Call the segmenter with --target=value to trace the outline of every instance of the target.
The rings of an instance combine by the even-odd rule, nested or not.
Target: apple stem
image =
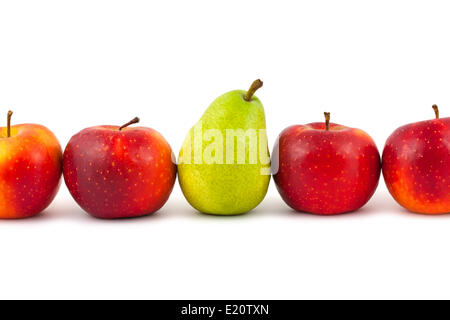
[[[435,104],[431,107],[433,108],[435,113],[436,119],[439,119],[439,110],[437,105]]]
[[[247,92],[244,96],[244,100],[249,102],[250,100],[251,102],[252,97],[257,90],[263,86],[263,82],[259,79],[258,79],[254,81]]]
[[[8,111],[7,116],[7,137],[9,138],[11,135],[11,118],[13,114],[13,112],[12,111]]]
[[[137,117],[134,118],[125,124],[120,127],[119,130],[120,132],[123,128],[127,127],[132,124],[138,123],[141,120]]]
[[[329,130],[330,116],[330,112],[324,112],[325,119],[326,129],[328,132]]]

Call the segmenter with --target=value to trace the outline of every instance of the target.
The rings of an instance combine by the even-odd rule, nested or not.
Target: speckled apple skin
[[[43,126],[35,124],[23,124],[11,126],[11,136],[7,138],[7,128],[1,128],[0,145],[0,218],[7,219],[24,218],[36,215],[49,206],[59,190],[62,170],[62,152],[61,147],[56,137],[50,130]]]
[[[273,151],[272,165],[274,171],[278,162],[278,171],[274,173],[274,180],[281,196],[288,205],[297,211],[325,215],[338,214],[353,211],[359,209],[371,198],[377,187],[379,180],[381,168],[380,156],[376,145],[370,136],[362,130],[330,123],[330,130],[326,132],[325,123],[313,123],[305,125],[295,125],[287,128],[279,135]]]
[[[405,208],[414,212],[428,214],[450,213],[450,117],[413,123],[403,126],[394,131],[386,142],[382,157],[383,175],[389,191],[396,201]]]
[[[150,214],[161,208],[167,200],[172,190],[176,177],[176,166],[173,161],[171,148],[167,141],[155,130],[143,127],[128,127],[121,130],[116,126],[98,126],[85,129],[71,138],[64,152],[63,159],[63,170],[65,182],[71,194],[77,203],[88,213],[99,218],[124,218],[140,216]]]

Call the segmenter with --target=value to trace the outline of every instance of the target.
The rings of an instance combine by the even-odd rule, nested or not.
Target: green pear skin
[[[270,180],[270,156],[268,150],[264,109],[259,99],[252,94],[263,84],[260,80],[256,80],[248,91],[237,90],[226,93],[212,102],[199,121],[189,132],[185,139],[179,155],[178,168],[179,182],[183,193],[188,202],[198,211],[209,214],[222,215],[233,215],[245,213],[256,207],[265,198]],[[227,131],[241,129],[241,132],[256,132],[257,154],[250,154],[250,139],[234,139],[234,143],[228,143]],[[217,149],[212,151],[215,142],[218,146],[222,145],[223,150]],[[203,138],[200,149],[198,142],[199,132]],[[195,137],[195,127],[199,128],[201,122],[201,129]],[[210,134],[212,128],[215,138],[208,137],[208,131]],[[199,154],[203,154],[202,162],[197,161]],[[243,161],[244,154],[242,147],[245,143],[245,161]],[[209,155],[216,160],[211,163],[211,159],[207,159]],[[256,141],[252,139],[254,148]],[[240,156],[241,161],[236,161]],[[198,152],[195,154],[195,147]],[[239,140],[241,144],[239,150]]]

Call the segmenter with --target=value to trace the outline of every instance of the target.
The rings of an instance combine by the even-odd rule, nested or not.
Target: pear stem
[[[13,114],[12,110],[8,111],[7,116],[7,137],[9,138],[11,135],[11,118]]]
[[[250,100],[251,102],[252,97],[257,90],[263,86],[263,82],[259,79],[258,79],[254,81],[247,92],[244,96],[244,100],[249,102]]]
[[[436,119],[439,119],[439,110],[437,105],[435,104],[431,107],[433,108],[435,113]]]
[[[132,124],[138,123],[141,120],[137,117],[134,118],[125,124],[120,127],[119,130],[120,131],[124,128],[125,128]]]
[[[324,112],[325,120],[326,130],[329,131],[330,116],[330,112]]]

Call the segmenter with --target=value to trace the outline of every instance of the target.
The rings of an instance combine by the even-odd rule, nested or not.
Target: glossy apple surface
[[[176,176],[176,166],[172,159],[172,151],[167,141],[155,130],[143,127],[127,127],[119,131],[119,126],[98,126],[85,129],[72,137],[65,150],[63,158],[63,171],[66,184],[75,201],[88,213],[98,218],[122,218],[146,215],[154,212],[161,208],[167,200],[172,190]]]
[[[383,154],[383,176],[389,191],[396,201],[405,208],[413,212],[431,214],[450,213],[450,117],[436,119],[409,124],[399,128],[392,133],[386,142]]]
[[[278,190],[283,199],[289,206],[298,211],[325,215],[336,214],[353,211],[362,207],[371,197],[375,191],[378,184],[381,167],[380,155],[374,142],[368,134],[361,130],[330,123],[327,131],[325,123],[313,123],[306,125],[297,125],[286,128],[279,136],[274,148],[272,162],[275,182]]]
[[[36,124],[22,124],[10,127],[10,137],[7,137],[7,127],[1,128],[0,147],[0,218],[24,218],[38,214],[50,205],[59,188],[62,169],[62,151],[59,142],[53,133],[44,126]]]

